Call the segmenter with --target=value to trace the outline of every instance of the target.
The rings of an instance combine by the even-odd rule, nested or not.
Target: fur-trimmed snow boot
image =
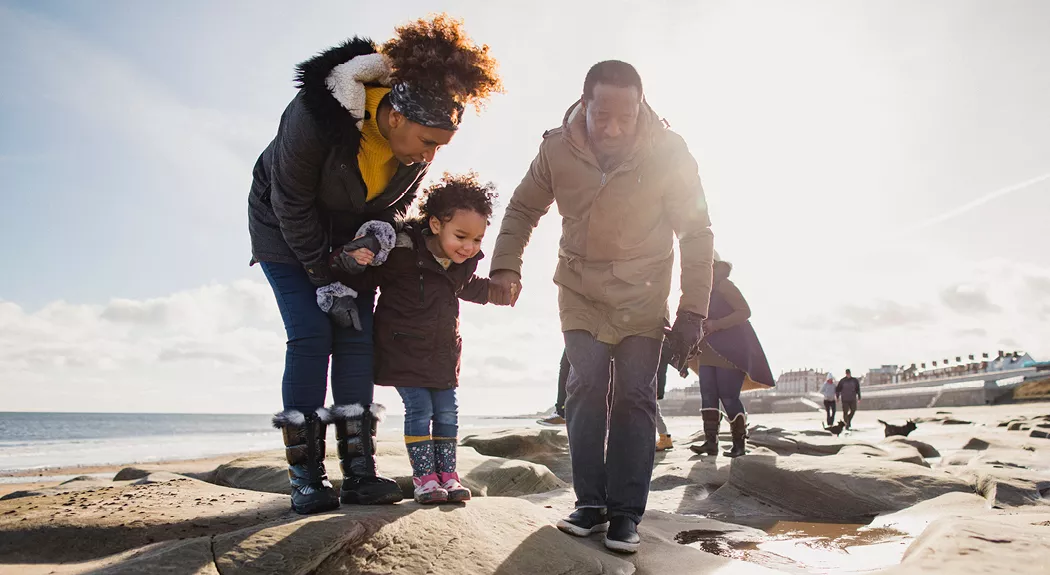
[[[275,415],[272,421],[274,427],[282,431],[288,465],[288,472],[291,488],[291,507],[296,513],[303,514],[319,513],[336,509],[340,504],[339,498],[328,478],[324,463],[326,448],[325,444],[327,425],[330,421],[330,412],[322,407],[315,411],[306,413],[296,410],[286,410]]]
[[[340,464],[343,475],[343,481],[340,491],[340,499],[343,503],[368,505],[397,503],[403,499],[402,491],[395,481],[378,474],[375,456],[377,426],[385,411],[383,405],[375,404],[364,406],[357,404],[335,405],[331,407],[332,421],[335,426]]]

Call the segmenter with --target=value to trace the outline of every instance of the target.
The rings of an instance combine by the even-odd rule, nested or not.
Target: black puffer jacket
[[[357,157],[361,135],[355,119],[328,89],[325,82],[334,67],[358,56],[377,52],[370,40],[354,38],[299,65],[297,76],[299,92],[283,113],[276,137],[262,153],[255,166],[249,200],[249,227],[254,261],[299,263],[310,268],[324,264],[331,249],[352,240],[360,225],[369,220],[394,221],[403,216],[414,199],[429,166],[425,163],[408,166],[401,165],[383,193],[366,204],[367,189],[358,168]]]

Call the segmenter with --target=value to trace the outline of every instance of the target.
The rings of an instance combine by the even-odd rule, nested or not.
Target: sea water
[[[227,454],[278,449],[282,447],[280,432],[272,428],[269,415],[194,414],[55,413],[0,412],[0,474],[43,468],[110,465],[203,458]],[[503,428],[518,428],[536,425],[532,419],[513,419],[473,416],[460,416],[460,436]],[[403,415],[389,414],[380,425],[380,438],[400,439],[403,429]]]

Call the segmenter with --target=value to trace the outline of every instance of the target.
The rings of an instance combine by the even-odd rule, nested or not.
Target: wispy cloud
[[[948,308],[956,312],[964,314],[981,314],[998,312],[1002,311],[1002,307],[992,302],[988,293],[980,287],[969,285],[955,285],[941,291],[940,300]]]
[[[905,230],[906,233],[920,231],[953,219],[990,202],[1008,195],[1037,185],[1050,179],[1050,172],[1018,183],[992,191],[943,213],[918,223]]]
[[[849,364],[858,369],[884,363],[908,364],[984,352],[993,353],[1002,347],[1025,348],[1038,358],[1050,358],[1050,308],[1039,289],[1050,286],[1050,270],[1000,259],[962,262],[943,262],[936,267],[901,270],[899,274],[880,278],[879,274],[871,273],[873,293],[883,292],[880,296],[854,294],[848,303],[837,306],[830,312],[815,311],[808,314],[798,314],[783,326],[764,323],[756,327],[768,352],[778,358],[805,357],[808,365],[836,366]],[[778,368],[803,367],[794,362]]]
[[[846,325],[856,328],[869,329],[878,329],[931,323],[934,319],[933,314],[920,306],[903,305],[893,301],[878,301],[866,306],[852,305],[843,306],[839,311],[839,317],[846,321]]]

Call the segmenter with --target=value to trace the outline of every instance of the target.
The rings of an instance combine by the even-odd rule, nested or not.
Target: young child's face
[[[472,210],[466,210],[460,209],[455,212],[449,221],[442,221],[435,217],[430,217],[430,227],[437,240],[437,246],[442,253],[435,254],[441,257],[447,257],[456,263],[460,264],[473,257],[480,251],[481,243],[488,225],[487,219],[482,215]]]

